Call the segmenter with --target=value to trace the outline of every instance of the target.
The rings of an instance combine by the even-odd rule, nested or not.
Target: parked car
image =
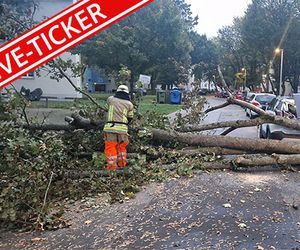
[[[278,97],[274,99],[273,100],[267,108],[266,111],[269,115],[285,117],[291,119],[297,119],[296,108],[295,100],[291,97]],[[274,124],[262,124],[259,131],[260,138],[273,139],[282,140],[280,139],[289,138],[300,139],[300,131],[298,130],[293,129]]]
[[[250,97],[249,102],[250,103],[264,110],[266,110],[267,107],[276,96],[272,94],[264,93],[255,93]],[[258,114],[254,112],[247,108],[246,111],[246,115],[250,117],[250,119],[251,119],[258,115]]]
[[[245,101],[249,102],[251,98],[255,93],[253,92],[244,92],[244,101]]]
[[[235,98],[240,100],[244,100],[244,97],[242,92],[238,91],[235,93]]]
[[[221,98],[222,96],[222,92],[220,91],[215,91],[215,97]]]
[[[228,94],[225,90],[221,92],[221,97],[223,98],[227,98],[230,96]]]
[[[201,89],[200,88],[199,95],[204,96],[206,96],[208,93],[209,92],[208,89]]]

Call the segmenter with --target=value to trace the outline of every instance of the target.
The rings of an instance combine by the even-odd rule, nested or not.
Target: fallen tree
[[[72,131],[80,129],[87,130],[85,131],[92,130],[102,130],[104,127],[104,122],[100,121],[93,121],[89,119],[83,117],[77,113],[73,113],[70,118],[69,116],[65,117],[65,124],[54,124],[56,123],[42,124],[31,123],[29,124],[25,123],[21,123],[15,122],[17,123],[9,122],[4,122],[0,125],[2,126],[20,128],[27,129],[31,131]]]
[[[249,151],[259,153],[272,153],[295,154],[300,154],[300,144],[295,142],[287,142],[271,140],[253,139],[239,138],[231,137],[215,136],[203,135],[188,133],[180,133],[173,131],[169,131],[154,129],[152,132],[153,140],[163,142],[178,142],[192,146],[209,147],[218,147]]]
[[[177,131],[184,132],[197,132],[215,129],[220,128],[227,128],[229,127],[235,130],[236,129],[245,127],[249,127],[258,126],[263,124],[270,123],[280,125],[289,128],[293,129],[300,130],[300,123],[296,120],[289,119],[284,117],[265,115],[252,120],[242,120],[232,121],[220,122],[202,125],[189,125],[185,127],[177,129]]]
[[[236,100],[230,95],[229,99],[221,105],[204,111],[205,114],[230,105],[237,105],[249,108],[261,116],[254,120],[225,122],[185,127],[181,130],[187,133],[174,131],[169,124],[164,125],[165,120],[163,116],[157,117],[151,114],[134,122],[129,130],[133,136],[129,156],[129,172],[118,171],[115,175],[105,171],[106,158],[98,151],[103,152],[101,139],[104,122],[85,118],[80,113],[92,118],[97,116],[85,112],[75,113],[65,118],[66,124],[38,124],[11,122],[0,124],[0,151],[1,167],[4,173],[2,177],[2,185],[5,209],[0,214],[0,223],[15,222],[24,219],[24,223],[30,223],[42,228],[48,226],[41,223],[43,215],[49,215],[53,199],[63,199],[72,197],[76,200],[89,193],[109,192],[112,196],[112,200],[122,200],[127,194],[131,197],[133,188],[144,184],[148,181],[163,180],[184,175],[190,176],[194,171],[227,169],[232,170],[268,166],[295,166],[300,165],[300,144],[290,142],[202,135],[190,132],[195,132],[220,128],[228,128],[223,135],[240,127],[256,126],[266,123],[279,123],[294,128],[300,128],[298,122],[281,118],[269,117],[266,112],[241,101]],[[50,194],[48,203],[49,207],[39,205],[44,203],[48,193]],[[23,193],[33,193],[30,197],[24,197]],[[201,116],[196,108],[193,115]],[[197,148],[186,148],[187,144]],[[9,196],[18,198],[9,200]],[[14,211],[10,215],[5,211]],[[28,210],[29,205],[33,210]],[[30,192],[26,188],[31,188]]]
[[[192,126],[185,126],[187,127],[177,129],[177,131],[184,132],[198,132],[215,129],[220,128],[227,128],[229,127],[235,129],[244,127],[248,127],[257,126],[267,123],[271,123],[273,119],[267,118],[264,119],[260,117],[252,120],[241,120],[233,121],[219,122],[202,125]]]
[[[202,165],[202,169],[207,170],[220,170],[225,169],[232,170],[253,168],[270,167],[274,167],[286,169],[290,167],[296,167],[300,165],[300,155],[279,155],[281,154],[265,155],[256,154],[254,155],[250,155],[238,156],[231,159],[227,159],[211,162],[204,162]]]
[[[235,163],[239,166],[246,167],[267,166],[274,165],[300,165],[300,154],[288,155],[273,154],[269,156],[263,156],[257,157],[257,155],[249,156],[242,156],[238,157],[235,159]]]
[[[163,142],[180,142],[192,146],[196,146],[208,148],[216,147],[226,149],[231,149],[246,152],[281,153],[292,154],[296,154],[300,153],[300,145],[293,142],[279,141],[256,139],[236,138],[232,137],[216,136],[203,135],[187,133],[179,133],[175,131],[170,131],[153,129],[151,132],[153,140]],[[102,130],[104,123],[102,122],[95,122],[80,116],[80,115],[76,113],[65,119],[70,123],[65,125],[51,124],[38,125],[34,124],[29,125],[25,124],[21,126],[33,130],[60,130],[71,131],[76,129],[93,130]],[[234,121],[203,125],[194,127],[184,128],[183,131],[200,131],[213,129],[223,127],[237,128],[241,127],[256,126],[272,120],[273,119],[266,120],[262,118],[258,118],[254,120]],[[221,149],[216,150],[216,154],[220,153]],[[299,126],[300,123],[296,122]]]

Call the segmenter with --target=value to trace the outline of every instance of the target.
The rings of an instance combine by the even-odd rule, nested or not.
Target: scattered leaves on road
[[[233,206],[231,204],[227,203],[222,205],[224,206],[222,207],[227,208],[231,208]]]

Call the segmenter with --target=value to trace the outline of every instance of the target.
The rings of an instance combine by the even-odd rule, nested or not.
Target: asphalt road
[[[249,120],[249,119],[246,115],[245,110],[240,107],[235,105],[231,105],[222,109],[211,112],[205,118],[202,123],[205,124],[217,122],[229,121],[242,120]],[[229,134],[228,136],[240,137],[245,138],[258,138],[257,127],[249,127],[247,128],[241,128],[234,131]],[[222,98],[208,97],[208,105],[206,105],[206,108],[219,105],[225,102],[227,100]],[[223,129],[218,129],[211,131],[207,134],[213,135],[217,135],[223,132],[225,130]]]
[[[204,117],[200,124],[207,124],[225,121],[246,120],[250,119],[247,117],[244,109],[236,105],[231,105],[224,108],[211,112]],[[234,131],[227,135],[230,136],[245,138],[258,138],[258,132],[257,127],[250,127],[246,128],[241,128]],[[222,98],[216,98],[211,96],[207,96],[207,103],[204,108],[204,110],[210,107],[221,105],[221,104],[226,102],[226,99]],[[221,129],[216,129],[208,131],[202,132],[202,133],[210,135],[218,135],[222,133],[226,128],[219,128]],[[174,118],[175,118],[176,112],[169,115],[170,122],[173,122]],[[181,111],[183,116],[186,113],[183,111]]]
[[[52,232],[0,235],[0,249],[133,249],[200,249],[204,250],[217,249],[233,249],[242,250],[259,249],[296,250],[300,249],[300,196],[299,173],[268,173],[264,172],[248,173],[213,172],[215,173],[204,173],[188,179],[183,178],[160,184],[152,184],[139,193],[135,199],[127,201],[123,204],[115,204],[110,207],[90,209],[86,211],[79,208],[72,214],[71,227]]]

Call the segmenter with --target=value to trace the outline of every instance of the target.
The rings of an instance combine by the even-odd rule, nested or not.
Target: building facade
[[[86,88],[88,92],[106,92],[110,93],[115,91],[117,87],[113,78],[106,75],[104,70],[96,67],[87,67],[83,76],[83,81]]]
[[[46,71],[40,70],[39,72],[40,76],[38,76],[37,72],[31,72],[25,75],[20,79],[14,82],[13,84],[16,89],[19,90],[24,86],[26,89],[30,89],[32,91],[37,88],[41,88],[43,92],[43,96],[50,97],[57,99],[69,99],[82,98],[82,94],[76,91],[75,90],[68,81],[64,78],[58,81],[51,78]],[[72,4],[74,0],[40,0],[38,8],[36,12],[35,19],[39,21],[43,20],[56,14]],[[67,51],[60,56],[64,60],[70,60],[70,59],[76,63],[80,63],[80,55],[73,55]],[[81,77],[71,77],[71,79],[76,86],[80,88],[82,87],[82,81]],[[71,75],[71,72],[65,72],[69,75]]]

